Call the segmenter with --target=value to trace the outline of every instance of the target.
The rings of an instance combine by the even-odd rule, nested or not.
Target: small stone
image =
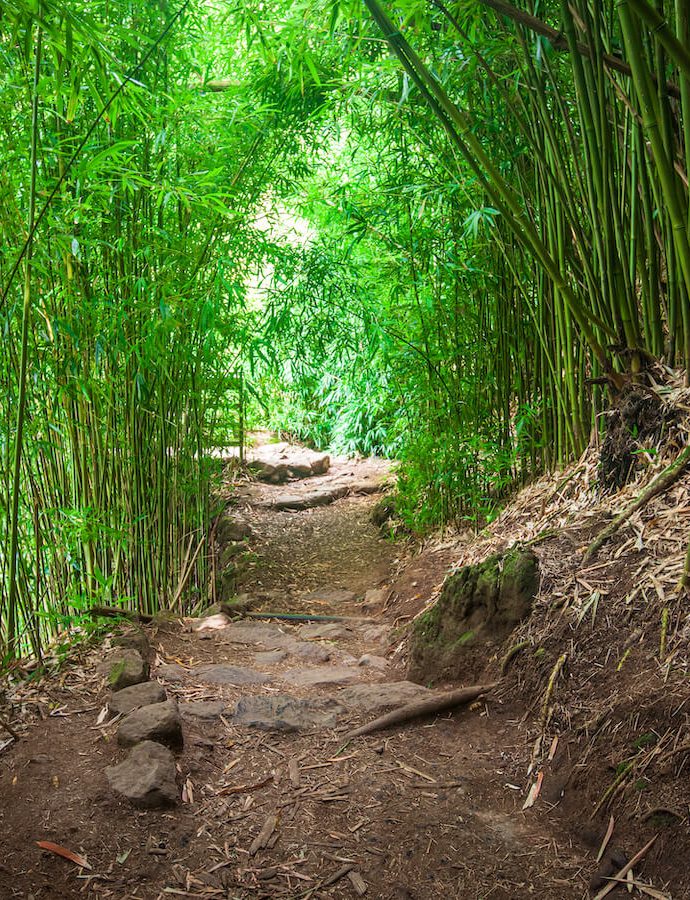
[[[197,632],[220,630],[225,628],[229,625],[230,621],[229,617],[223,613],[219,613],[214,615],[208,616],[198,620],[192,623],[192,631]]]
[[[127,649],[133,649],[139,652],[144,660],[148,657],[150,650],[150,646],[147,637],[141,628],[133,626],[125,629],[113,639],[113,645]]]
[[[112,690],[116,692],[127,687],[147,681],[149,676],[149,667],[137,650],[131,649],[121,649],[110,658],[110,669],[108,680]]]
[[[388,594],[388,590],[384,589],[374,589],[366,591],[366,592],[360,608],[365,612],[369,613],[382,611],[381,610],[385,604]]]
[[[105,773],[112,790],[129,800],[133,805],[142,808],[156,808],[172,805],[178,801],[179,794],[175,781],[175,763],[171,752],[160,744],[150,741],[146,741],[133,748],[127,758],[118,765],[107,767]]]
[[[190,671],[177,664],[163,664],[155,669],[156,676],[161,678],[165,681],[172,683],[181,683],[188,675]]]
[[[272,650],[274,651],[259,652],[254,655],[254,660],[257,665],[264,666],[276,665],[283,661],[287,658],[288,654],[286,650]]]
[[[387,647],[391,640],[392,630],[390,626],[384,625],[372,625],[365,628],[362,632],[362,639],[365,644],[370,647]]]
[[[181,724],[176,700],[171,699],[164,702],[142,707],[128,714],[121,722],[117,732],[118,743],[123,746],[133,746],[141,742],[150,741],[156,741],[170,747],[175,748],[181,747],[183,742]]]
[[[289,474],[289,470],[287,465],[283,463],[274,464],[263,460],[255,459],[249,463],[249,469],[259,480],[273,484],[283,484],[288,480]]]
[[[186,716],[203,719],[214,719],[219,717],[225,713],[230,711],[225,701],[195,701],[180,704],[179,707],[180,714],[185,718]]]
[[[377,684],[362,684],[343,689],[337,695],[337,700],[345,706],[358,708],[371,711],[388,707],[397,707],[423,698],[431,693],[428,689],[420,685],[404,681],[400,682]]]
[[[206,665],[195,668],[192,672],[197,675],[201,681],[208,683],[236,685],[261,684],[269,682],[273,680],[272,676],[250,668],[221,664],[215,665]]]
[[[383,669],[387,668],[388,664],[387,660],[385,658],[369,654],[363,654],[357,662],[357,665],[364,667],[370,667],[379,669]]]
[[[345,626],[339,623],[333,623],[321,624],[315,623],[303,625],[298,632],[300,638],[304,640],[346,640],[353,637],[353,632]]]
[[[320,475],[325,474],[328,472],[330,465],[330,458],[328,455],[324,455],[311,460],[311,470],[313,475]]]
[[[357,669],[347,667],[324,666],[306,669],[293,669],[286,672],[282,676],[285,681],[297,686],[314,686],[347,683],[358,680],[360,674]]]
[[[113,694],[108,702],[109,709],[112,715],[127,714],[138,708],[163,702],[167,699],[166,691],[158,682],[148,681],[125,688]]]
[[[268,696],[256,695],[240,699],[237,703],[233,721],[240,724],[265,730],[287,732],[318,726],[330,728],[335,726],[338,715],[345,710],[333,698],[311,699],[299,699],[286,694],[275,694]]]

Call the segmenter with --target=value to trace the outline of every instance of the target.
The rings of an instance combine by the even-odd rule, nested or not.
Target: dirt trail
[[[277,511],[270,503],[285,487],[251,485],[241,490],[236,508],[253,526],[254,567],[243,576],[243,589],[263,594],[263,605],[310,612],[373,616],[378,621],[326,626],[236,622],[219,629],[191,630],[190,623],[169,622],[146,629],[156,657],[151,672],[181,704],[185,748],[177,754],[178,784],[184,787],[183,802],[162,811],[136,810],[110,791],[103,770],[126,755],[113,738],[118,724],[96,723],[108,691],[94,665],[104,650],[66,668],[56,681],[38,687],[24,699],[39,715],[24,740],[0,754],[0,897],[5,898],[231,898],[435,898],[579,898],[586,894],[584,846],[574,846],[549,815],[552,803],[523,813],[525,740],[516,710],[502,708],[498,701],[356,740],[343,748],[343,733],[382,712],[371,689],[405,680],[385,658],[397,639],[383,609],[363,611],[360,600],[365,591],[391,583],[398,550],[368,522],[375,495],[352,495],[302,512]],[[247,723],[263,713],[250,708],[257,698],[272,711],[287,694],[294,699],[297,714],[311,715],[318,724],[299,730],[264,730]],[[289,489],[302,494],[333,483],[333,475],[354,485],[386,474],[365,461]],[[51,840],[87,856],[90,871],[37,849],[36,840]],[[267,676],[261,683],[236,684],[238,672]],[[236,713],[249,704],[249,713],[242,723]],[[364,653],[375,659],[359,666]]]

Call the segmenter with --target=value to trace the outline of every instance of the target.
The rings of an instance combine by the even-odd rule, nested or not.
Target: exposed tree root
[[[400,725],[417,718],[437,713],[470,703],[494,688],[499,682],[495,682],[484,685],[477,685],[459,689],[409,703],[377,718],[370,722],[348,733],[345,737],[346,742],[358,737],[384,729],[394,725]]]
[[[684,449],[672,463],[668,466],[639,494],[637,498],[615,517],[596,537],[587,548],[582,561],[583,565],[587,564],[591,559],[601,548],[630,518],[636,511],[644,506],[653,498],[663,493],[674,484],[683,473],[690,462],[690,444]],[[690,553],[688,560],[690,564]]]

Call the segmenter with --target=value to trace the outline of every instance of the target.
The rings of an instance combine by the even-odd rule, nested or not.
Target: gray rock
[[[291,637],[278,627],[274,625],[249,622],[237,622],[230,625],[218,632],[219,639],[230,643],[247,644],[260,644],[270,649],[284,647],[286,643],[290,641]]]
[[[323,603],[328,603],[335,606],[353,603],[357,600],[357,594],[350,590],[329,586],[326,586],[303,595],[302,600],[307,601],[317,601]]]
[[[366,591],[364,598],[361,605],[362,610],[369,613],[374,612],[379,612],[384,607],[389,591],[386,589],[372,589]]]
[[[320,457],[312,458],[311,465],[311,470],[313,475],[319,475],[326,474],[330,467],[330,458],[327,454]]]
[[[247,667],[235,666],[223,664],[198,666],[192,671],[200,680],[207,683],[237,685],[260,684],[272,681],[274,677]]]
[[[447,578],[436,602],[414,621],[409,631],[407,676],[410,680],[421,683],[478,678],[488,657],[498,648],[512,630],[530,614],[540,583],[539,561],[533,551],[516,546],[501,555],[493,554],[479,563],[462,567]]]
[[[301,494],[282,494],[272,500],[267,502],[266,505],[278,510],[299,511],[328,505],[345,496],[349,493],[349,487],[345,485],[339,485],[324,489],[305,492]]]
[[[149,676],[149,666],[138,651],[133,649],[121,649],[110,657],[110,668],[108,680],[113,692],[147,681]]]
[[[297,686],[313,686],[348,683],[359,679],[361,673],[356,669],[348,667],[325,666],[305,669],[292,669],[286,672],[282,676],[285,681]]]
[[[356,663],[362,667],[367,667],[376,668],[381,670],[387,668],[388,664],[387,660],[385,658],[369,654],[363,654]]]
[[[181,724],[176,700],[171,699],[134,710],[123,719],[119,726],[117,733],[118,743],[123,746],[132,746],[147,741],[155,741],[173,748],[181,747],[183,742]]]
[[[220,519],[216,529],[217,537],[222,544],[233,542],[239,542],[250,538],[254,535],[251,527],[246,523],[232,516],[226,514]]]
[[[180,714],[184,717],[191,717],[205,719],[215,719],[226,713],[232,712],[226,702],[220,701],[199,701],[180,703],[179,708]]]
[[[254,659],[255,663],[260,666],[267,666],[276,665],[285,660],[288,656],[287,650],[272,650],[274,651],[259,652],[255,654]]]
[[[297,632],[299,636],[302,640],[329,640],[333,641],[350,639],[354,636],[354,632],[346,626],[340,623],[328,623],[322,624],[315,623],[302,625]]]
[[[333,698],[313,699],[302,699],[283,694],[266,696],[256,695],[240,699],[237,703],[233,722],[265,730],[288,732],[318,726],[330,728],[335,726],[338,715],[345,711]]]
[[[172,683],[181,683],[188,675],[190,671],[177,664],[163,664],[155,669],[156,676],[162,678],[164,681]]]
[[[112,790],[129,800],[134,805],[141,808],[154,808],[172,805],[178,801],[179,794],[175,781],[175,763],[171,752],[160,744],[150,741],[146,741],[133,748],[127,758],[120,764],[106,768],[105,773]]]
[[[345,706],[371,711],[384,708],[401,706],[420,699],[433,693],[423,686],[410,682],[404,681],[400,682],[377,684],[361,684],[346,688],[338,692],[337,700]]]
[[[390,642],[392,634],[392,627],[385,625],[371,625],[363,629],[361,636],[363,643],[369,647],[380,648],[386,648]]]
[[[148,638],[142,629],[136,626],[125,627],[121,633],[114,637],[113,642],[113,646],[129,649],[133,649],[139,652],[143,659],[147,659],[149,655],[150,649]]]
[[[264,482],[274,484],[283,484],[288,480],[289,474],[289,470],[287,464],[276,462],[275,464],[266,460],[254,459],[249,464],[249,469],[258,479]]]
[[[297,461],[289,463],[288,470],[290,477],[300,479],[310,477],[314,474],[313,468],[311,464],[305,461]]]
[[[297,641],[290,644],[288,647],[289,652],[293,655],[303,659],[315,662],[326,662],[331,658],[332,652],[331,648],[319,643],[313,643]]]
[[[113,715],[126,714],[141,707],[164,702],[167,698],[166,690],[158,682],[150,681],[127,687],[113,694],[108,702],[109,710]]]
[[[193,632],[199,632],[219,630],[225,629],[230,623],[230,618],[224,613],[217,613],[217,614],[206,616],[193,622],[191,626]]]

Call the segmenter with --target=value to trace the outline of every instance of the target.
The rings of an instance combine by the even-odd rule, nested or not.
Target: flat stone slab
[[[335,605],[352,603],[356,601],[358,595],[354,592],[350,590],[329,586],[325,586],[321,588],[310,592],[302,596],[301,600],[308,601],[318,601]]]
[[[179,704],[179,712],[184,717],[190,717],[204,719],[215,719],[226,713],[231,713],[232,710],[225,701],[197,701],[187,702]]]
[[[224,664],[198,666],[192,670],[192,674],[199,680],[207,683],[235,685],[243,685],[267,683],[273,680],[273,676],[258,671],[251,668]]]
[[[113,692],[147,681],[149,676],[149,666],[140,653],[134,649],[123,649],[118,651],[110,657],[110,666],[108,681]]]
[[[305,492],[300,494],[282,494],[263,504],[274,509],[288,511],[301,511],[312,508],[328,505],[345,496],[351,491],[348,485],[341,485],[333,487]]]
[[[269,731],[292,732],[316,726],[330,728],[336,725],[338,715],[345,711],[333,698],[301,699],[285,694],[277,694],[269,696],[258,695],[241,698],[236,706],[233,722]]]
[[[289,670],[282,675],[283,680],[296,686],[313,686],[339,684],[343,684],[356,681],[360,678],[361,673],[358,669],[350,667],[326,666],[321,667],[293,669]]]
[[[382,670],[388,667],[388,661],[382,657],[370,654],[363,654],[357,661],[358,666],[374,668]]]
[[[354,631],[341,623],[326,623],[322,624],[316,623],[303,625],[299,628],[298,633],[299,638],[303,640],[344,640],[351,639],[354,635]]]
[[[419,700],[431,694],[430,690],[420,685],[411,682],[403,681],[399,682],[356,685],[339,691],[336,697],[337,701],[348,707],[353,707],[367,711],[372,711],[389,707],[403,706],[408,703]]]
[[[123,746],[132,746],[147,741],[154,741],[173,748],[180,748],[183,742],[181,724],[176,700],[171,699],[137,709],[126,716],[120,724],[117,733],[118,743]]]
[[[276,665],[284,661],[288,656],[288,652],[285,650],[278,650],[259,652],[254,655],[254,662],[260,666],[269,666]]]
[[[290,635],[286,634],[282,629],[275,625],[250,622],[239,622],[228,625],[217,634],[220,639],[229,643],[248,644],[260,644],[270,649],[280,648],[292,639]]]
[[[288,650],[290,654],[303,659],[314,662],[326,662],[331,658],[332,652],[331,648],[319,643],[313,643],[296,641],[288,645]]]
[[[111,789],[128,800],[135,806],[142,808],[154,808],[168,806],[176,803],[180,797],[175,780],[175,762],[170,750],[158,743],[146,741],[134,747],[126,759],[121,764],[105,768],[105,773]]]
[[[108,702],[109,711],[112,715],[127,714],[138,708],[163,702],[167,699],[166,691],[158,682],[150,681],[125,688],[113,694]]]

